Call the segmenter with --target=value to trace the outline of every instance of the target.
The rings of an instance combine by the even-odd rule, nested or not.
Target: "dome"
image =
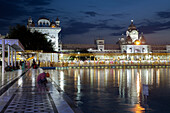
[[[48,18],[42,17],[37,20],[50,20]]]
[[[132,40],[130,36],[127,36],[126,40],[127,44],[132,44]]]
[[[123,39],[122,37],[119,41],[119,44],[123,45],[126,44],[125,41],[124,37]]]
[[[50,20],[46,18],[42,17],[43,18],[39,18],[38,23],[39,26],[50,26]]]
[[[137,30],[135,25],[133,24],[133,20],[131,20],[131,25],[128,27],[128,31]]]
[[[141,44],[145,44],[146,42],[145,38],[144,37],[142,33],[142,37],[141,35],[140,40]]]

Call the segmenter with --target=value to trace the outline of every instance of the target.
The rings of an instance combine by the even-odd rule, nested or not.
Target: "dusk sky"
[[[125,34],[126,31],[131,22],[131,19],[133,19],[136,26],[140,33],[143,32],[145,38],[148,43],[161,44],[170,44],[170,0],[1,0],[0,9],[0,34],[5,35],[8,31],[10,26],[14,26],[17,24],[22,24],[26,25],[28,17],[32,17],[33,21],[37,24],[38,19],[42,17],[50,18],[48,19],[52,20],[56,20],[57,16],[60,19],[61,23],[62,30],[61,34],[63,43],[80,43],[89,44],[87,43],[93,44],[95,39],[105,39],[105,43],[115,44],[121,36],[121,34]]]

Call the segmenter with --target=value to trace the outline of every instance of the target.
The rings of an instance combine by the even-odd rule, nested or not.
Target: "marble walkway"
[[[39,68],[40,69],[31,69],[29,70],[21,77],[6,91],[1,95],[0,96],[0,112],[11,113],[55,113],[72,113],[76,112],[74,111],[73,110],[64,99],[62,95],[63,95],[62,92],[59,92],[51,79],[48,79],[47,90],[38,88],[36,82],[36,78],[39,73],[43,72],[43,70]]]

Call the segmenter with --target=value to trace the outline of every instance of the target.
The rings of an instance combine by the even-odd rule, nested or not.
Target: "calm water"
[[[55,70],[50,70],[51,76],[60,87],[61,89],[65,91],[70,98],[75,102],[75,104],[81,108],[83,112],[88,113],[122,113],[126,112],[131,113],[141,113],[145,112],[160,113],[166,113],[170,112],[170,69],[165,69],[159,68],[161,69],[81,69]]]

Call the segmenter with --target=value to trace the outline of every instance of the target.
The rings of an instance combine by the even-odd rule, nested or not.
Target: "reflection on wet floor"
[[[0,70],[0,87],[12,80],[21,75],[23,71],[21,70],[17,70],[8,72],[2,73],[2,70]],[[1,69],[1,65],[0,67]]]
[[[43,70],[41,69],[31,69],[15,83],[2,95],[0,97],[0,112],[11,113],[19,113],[26,112],[34,113],[32,112],[45,113],[58,113],[56,112],[65,113],[73,113],[73,111],[67,103],[63,98],[62,96],[56,89],[52,83],[52,82],[49,78],[48,81],[49,81],[47,85],[48,91],[46,91],[46,88],[40,89],[37,86],[36,79],[38,74],[43,72]]]

